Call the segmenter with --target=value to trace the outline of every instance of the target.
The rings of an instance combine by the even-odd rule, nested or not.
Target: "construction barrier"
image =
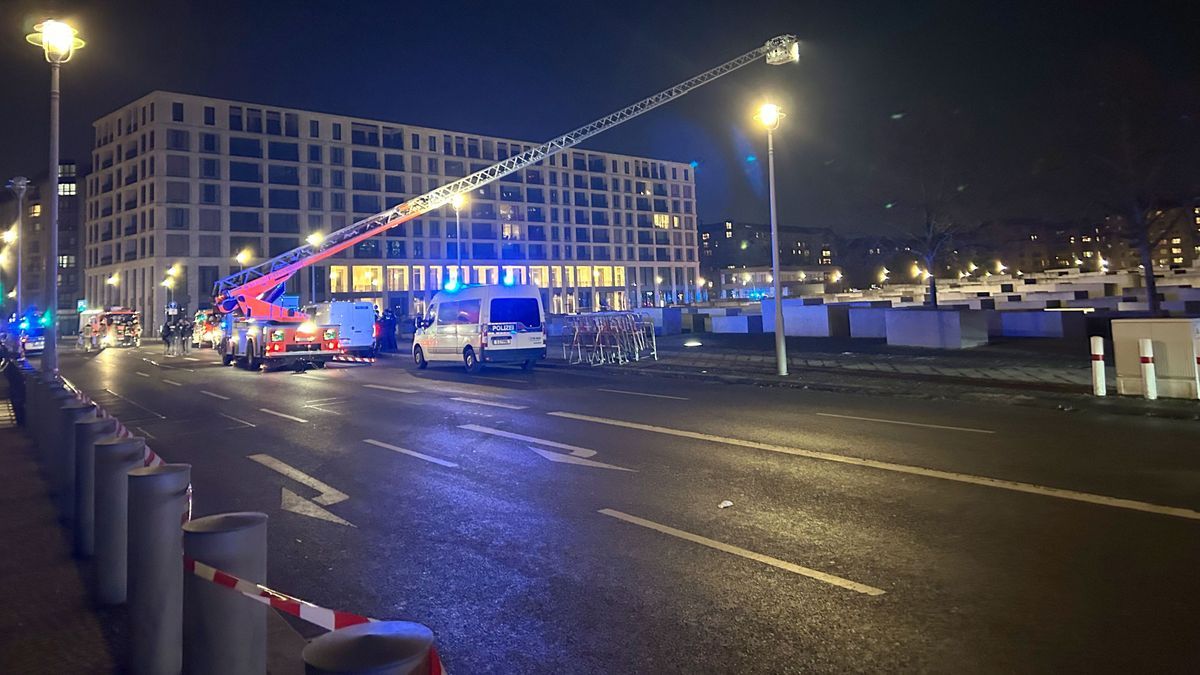
[[[565,317],[563,327],[563,358],[571,364],[608,365],[619,365],[648,358],[657,359],[656,340],[653,321],[649,317],[629,312],[599,312]]]

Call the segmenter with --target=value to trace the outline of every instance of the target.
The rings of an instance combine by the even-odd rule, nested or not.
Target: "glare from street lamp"
[[[248,249],[244,249],[238,253],[235,257],[235,261],[240,265],[246,265],[252,258],[252,252]]]
[[[771,130],[778,128],[780,120],[787,115],[777,105],[772,103],[764,103],[759,108],[755,118],[767,128]]]
[[[114,273],[104,280],[106,285],[115,286],[119,285],[120,281],[119,273]]]
[[[2,236],[4,242],[10,244],[16,241],[18,237],[17,226],[15,225],[5,232]]]
[[[51,63],[64,63],[70,60],[75,50],[80,49],[85,46],[85,42],[77,36],[78,31],[66,23],[52,19],[48,19],[34,26],[35,32],[26,36],[27,42],[43,49],[46,60]]]
[[[178,275],[181,271],[180,264],[176,263],[166,270],[166,274],[170,277],[174,277]]]
[[[461,193],[457,193],[451,198],[450,202],[452,207],[455,211],[461,210],[466,203],[466,197]]]
[[[996,265],[996,269],[997,273],[1004,273],[1008,268],[1001,261],[997,261]]]
[[[162,280],[161,285],[167,288],[172,288],[174,284],[174,279],[170,278]]]
[[[322,232],[313,232],[306,237],[306,242],[311,246],[316,247],[323,243],[325,236]]]

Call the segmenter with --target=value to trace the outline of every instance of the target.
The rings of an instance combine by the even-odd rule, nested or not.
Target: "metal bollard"
[[[182,667],[183,577],[181,519],[187,512],[187,488],[190,482],[190,464],[165,464],[155,467],[136,468],[128,472],[128,578],[130,671],[136,674],[178,674]]]
[[[121,438],[106,438],[95,444],[95,560],[97,601],[103,604],[123,604],[127,594],[128,471],[142,464],[144,451],[144,439],[139,437]]]
[[[96,405],[75,400],[62,407],[60,411],[61,425],[58,435],[58,443],[54,450],[59,468],[60,487],[58,493],[58,503],[61,519],[67,523],[72,523],[75,517],[76,457],[75,453],[76,437],[76,423],[92,416]]]
[[[1145,398],[1149,400],[1156,400],[1158,396],[1152,341],[1148,338],[1140,338],[1138,341],[1141,366],[1141,372]]]
[[[51,387],[42,410],[41,420],[42,432],[39,449],[46,462],[48,481],[50,492],[58,498],[62,489],[62,479],[64,468],[61,462],[62,458],[57,451],[63,423],[62,407],[77,401],[66,389]]]
[[[1106,386],[1106,374],[1104,360],[1104,342],[1102,337],[1098,336],[1090,337],[1091,351],[1092,380],[1094,395],[1102,397],[1106,395],[1107,391]]]
[[[184,633],[183,650],[185,671],[191,673],[211,673],[260,675],[266,670],[266,639],[267,607],[231,589],[220,587],[193,575],[187,575],[184,581]],[[251,582],[266,583],[267,514],[252,512],[239,512],[213,515],[193,520],[183,526],[184,555]]]
[[[116,421],[112,418],[93,417],[76,422],[75,439],[75,518],[73,530],[73,546],[75,555],[81,557],[90,557],[94,554],[95,536],[95,444],[101,440],[113,435],[116,431]]]
[[[312,640],[302,651],[306,675],[404,675],[440,672],[432,669],[434,638],[431,629],[419,623],[400,621],[383,621],[355,625],[326,633]]]

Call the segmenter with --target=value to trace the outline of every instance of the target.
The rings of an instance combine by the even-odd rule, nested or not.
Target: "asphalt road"
[[[370,366],[335,366],[306,373],[251,373],[221,366],[209,350],[171,359],[147,348],[62,357],[63,372],[170,461],[192,463],[196,515],[239,510],[266,511],[270,518],[269,586],[319,604],[378,617],[417,620],[432,627],[450,672],[660,673],[915,671],[947,672],[1078,671],[1198,672],[1200,660],[1196,606],[1200,584],[1200,426],[1191,422],[737,386],[547,368],[531,372],[495,367],[476,377],[448,367],[417,371],[399,357]]]

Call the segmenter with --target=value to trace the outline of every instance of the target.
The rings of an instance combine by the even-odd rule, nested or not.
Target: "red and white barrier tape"
[[[372,364],[376,362],[376,358],[372,357],[361,357],[346,355],[339,355],[332,357],[332,360],[338,362],[363,363],[370,363]]]
[[[364,623],[378,622],[378,620],[344,611],[327,609],[284,594],[259,584],[247,581],[186,556],[184,560],[185,570],[202,579],[238,592],[251,599],[328,630],[334,630]],[[429,675],[447,675],[435,648],[430,646]]]

